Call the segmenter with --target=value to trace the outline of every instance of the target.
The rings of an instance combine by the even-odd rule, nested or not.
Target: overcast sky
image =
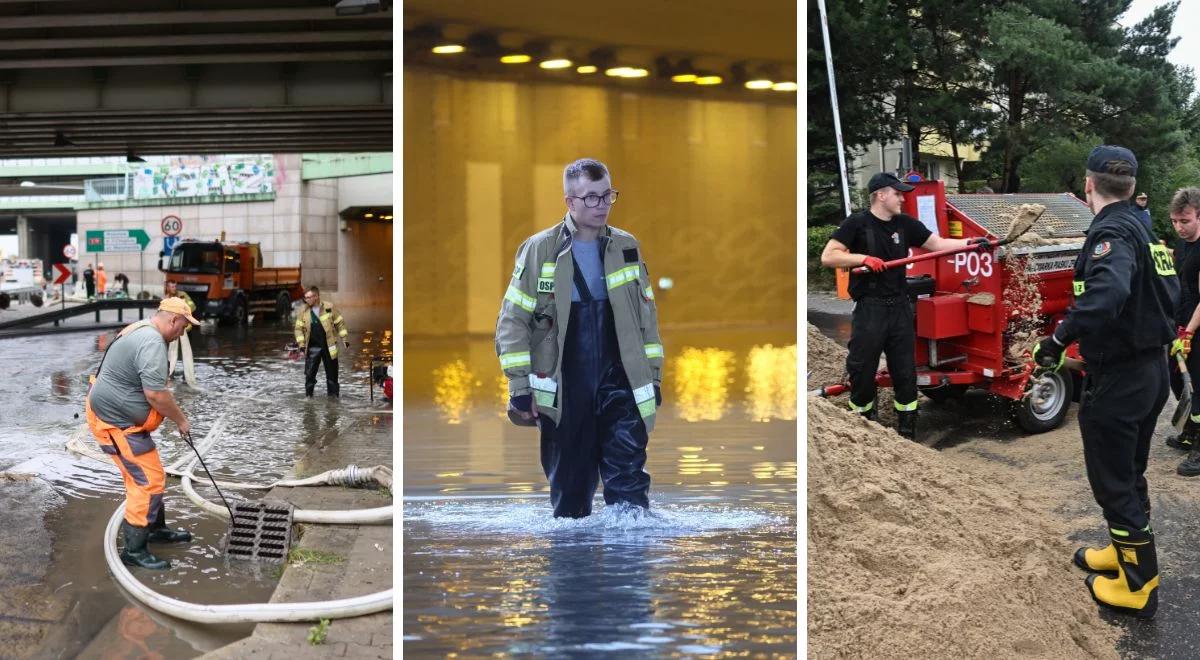
[[[1200,75],[1200,34],[1194,30],[1189,34],[1180,28],[1186,25],[1200,25],[1200,3],[1195,0],[1185,0],[1177,10],[1173,26],[1173,36],[1181,38],[1168,58],[1173,64],[1189,66]],[[1147,16],[1158,6],[1166,4],[1165,0],[1133,0],[1130,8],[1122,18],[1121,23],[1126,26],[1132,26]]]

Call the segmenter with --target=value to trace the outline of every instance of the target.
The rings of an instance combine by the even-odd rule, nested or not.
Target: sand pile
[[[811,374],[807,381],[807,392],[819,387],[832,384],[850,384],[845,367],[848,350],[824,335],[814,326],[809,324],[807,330],[808,337],[807,352],[807,369]],[[892,388],[881,388],[877,389],[876,404],[879,422],[895,427],[897,420],[894,405],[894,393]],[[848,404],[848,395],[841,395],[834,399],[840,407]],[[879,369],[886,368],[886,356],[881,356]]]
[[[980,479],[934,451],[904,440],[889,429],[861,419],[833,402],[808,398],[808,640],[810,657],[1085,658],[1119,658],[1113,649],[1120,630],[1102,622],[1083,584],[1083,574],[1070,565],[1073,545],[1066,540],[1067,527],[1017,492]]]

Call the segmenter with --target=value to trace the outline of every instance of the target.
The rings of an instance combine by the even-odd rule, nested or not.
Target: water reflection
[[[472,394],[479,383],[463,359],[456,359],[436,368],[433,372],[435,387],[434,401],[448,424],[460,424],[473,407]]]
[[[675,402],[680,418],[690,422],[720,420],[729,408],[729,386],[733,381],[733,372],[735,359],[733,351],[716,348],[684,347],[673,363],[673,372],[671,376],[675,384]]]
[[[767,344],[750,349],[746,362],[747,382],[746,388],[748,412],[752,421],[765,422],[773,419],[796,420],[796,406],[797,346],[776,347]]]

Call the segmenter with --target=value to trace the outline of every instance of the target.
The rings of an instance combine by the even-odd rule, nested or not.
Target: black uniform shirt
[[[1200,240],[1189,243],[1180,239],[1177,247],[1175,257],[1175,267],[1180,280],[1180,303],[1176,311],[1175,318],[1176,324],[1180,326],[1186,326],[1200,300]]]
[[[890,221],[884,221],[872,215],[868,209],[849,215],[832,234],[832,238],[847,246],[851,253],[875,256],[885,261],[900,259],[908,256],[909,248],[922,246],[932,234],[919,220],[904,214],[895,215]],[[864,297],[893,297],[906,295],[905,280],[906,268],[893,268],[880,273],[850,274],[849,294],[856,301]],[[868,232],[874,233],[874,241],[868,241]]]
[[[1175,337],[1174,313],[1179,302],[1179,284],[1169,252],[1155,240],[1125,202],[1115,202],[1105,207],[1095,216],[1075,265],[1074,280],[1075,303],[1054,333],[1060,343],[1068,344],[1078,338],[1081,352],[1087,362],[1099,364],[1123,359],[1154,349],[1160,350]]]

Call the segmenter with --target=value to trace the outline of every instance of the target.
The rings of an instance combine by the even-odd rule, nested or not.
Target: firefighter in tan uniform
[[[628,509],[648,509],[650,477],[645,468],[647,443],[660,401],[663,348],[658,333],[654,294],[638,242],[631,234],[606,225],[617,196],[605,166],[596,160],[582,159],[569,164],[564,171],[564,191],[568,213],[560,223],[527,239],[518,249],[514,273],[503,300],[496,328],[496,346],[501,366],[509,381],[509,416],[516,424],[540,426],[541,462],[550,483],[555,518],[589,516],[598,479],[603,478],[605,503]]]
[[[317,371],[324,364],[328,396],[338,397],[340,393],[338,378],[338,341],[342,342],[345,347],[349,347],[348,332],[342,316],[331,303],[321,301],[319,289],[313,285],[304,294],[304,308],[296,317],[294,328],[295,340],[305,355],[305,396],[312,397],[315,390]]]

